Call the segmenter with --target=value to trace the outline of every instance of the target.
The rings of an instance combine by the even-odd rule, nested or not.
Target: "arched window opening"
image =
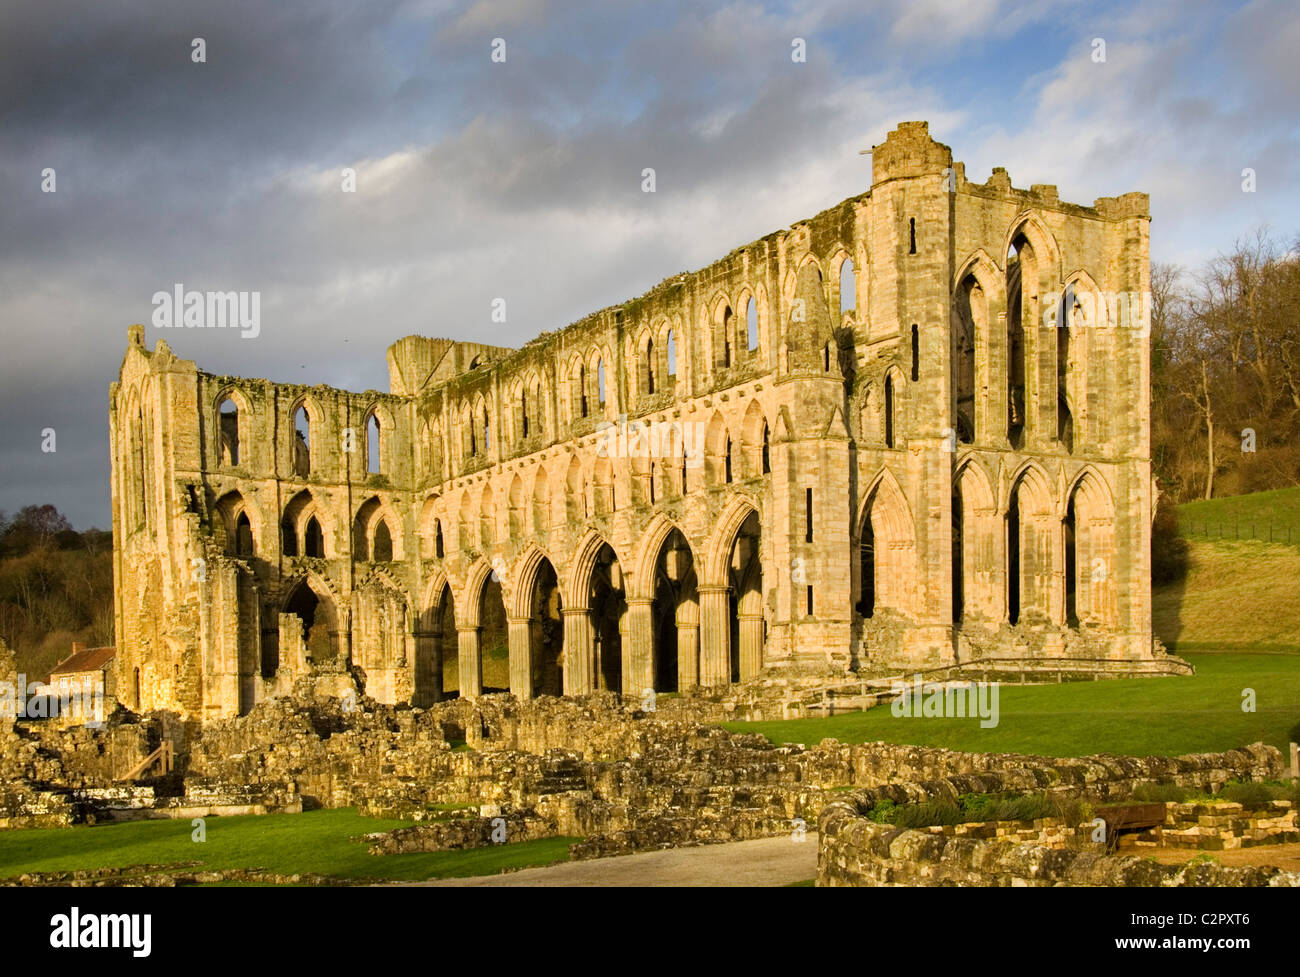
[[[1021,234],[1013,241],[1007,256],[1006,288],[1007,304],[1007,370],[1008,404],[1007,437],[1013,449],[1023,446],[1026,414],[1025,363],[1025,320],[1032,321],[1032,308],[1028,307],[1027,289],[1035,288],[1037,272],[1033,249]]]
[[[606,406],[606,380],[605,369],[603,359],[598,359],[597,364],[597,385],[598,405],[602,407]]]
[[[299,555],[297,532],[291,517],[286,515],[281,522],[282,552],[285,557],[295,557]]]
[[[875,543],[871,517],[869,513],[863,521],[859,552],[860,586],[860,597],[857,610],[862,618],[870,618],[874,615],[875,597]]]
[[[667,339],[667,364],[668,376],[675,378],[677,371],[677,347],[675,334],[674,330],[669,329]]]
[[[218,409],[221,465],[234,466],[239,465],[240,452],[239,433],[239,418],[238,407],[231,398],[225,397],[219,405]]]
[[[1018,623],[1020,612],[1021,584],[1021,570],[1020,543],[1021,539],[1019,489],[1018,485],[1011,497],[1006,518],[1007,566],[1007,598],[1008,620],[1011,625]]]
[[[1072,494],[1068,505],[1066,516],[1063,522],[1065,554],[1065,610],[1066,622],[1068,626],[1077,628],[1079,624],[1077,588],[1077,553],[1075,499]]]
[[[578,379],[580,414],[581,417],[587,417],[589,412],[588,405],[586,382],[585,366],[580,365],[578,372]]]
[[[481,422],[482,424],[482,439],[483,451],[486,456],[490,451],[490,425],[488,412],[485,406],[483,410]]]
[[[729,305],[724,309],[722,336],[722,361],[721,365],[725,368],[730,368],[732,364],[731,339],[733,312]]]
[[[525,439],[529,436],[529,416],[528,412],[529,396],[526,388],[520,391],[521,429],[521,437]]]
[[[895,399],[893,376],[887,376],[884,384],[885,444],[887,448],[895,448],[895,431],[894,427]]]
[[[732,472],[733,468],[732,461],[732,439],[728,436],[725,443],[724,466],[724,483],[732,483]]]
[[[241,512],[236,522],[235,541],[235,550],[237,555],[241,557],[250,557],[254,555],[254,545],[250,522],[246,512]]]
[[[914,383],[919,377],[919,328],[916,323],[911,326],[911,379]]]
[[[647,396],[655,394],[655,379],[654,346],[653,339],[647,339],[645,351],[645,388]]]
[[[434,548],[435,558],[440,560],[445,558],[444,539],[443,531],[440,520],[435,520],[434,527],[435,531],[434,540]]]
[[[759,342],[758,329],[758,313],[756,300],[751,296],[748,300],[746,311],[747,329],[747,350],[752,353],[758,349]]]
[[[372,560],[376,562],[391,562],[393,558],[393,547],[391,534],[388,528],[386,521],[381,519],[377,525],[374,534],[373,543],[371,548]]]
[[[1071,345],[1073,320],[1080,306],[1075,294],[1075,287],[1072,282],[1066,289],[1057,312],[1057,355],[1056,359],[1057,413],[1057,439],[1071,454],[1073,450],[1073,420],[1068,398]]]
[[[304,537],[305,556],[313,558],[325,558],[323,536],[320,525],[314,515],[307,521]]]
[[[830,372],[832,356],[831,355],[831,344],[828,342],[823,348],[823,372]]]
[[[765,475],[771,473],[770,460],[769,431],[767,423],[764,421],[762,429],[761,454],[761,473]]]
[[[380,442],[380,423],[376,414],[372,412],[369,416],[366,423],[366,473],[378,473],[382,470],[381,465]]]
[[[963,505],[960,487],[954,485],[951,502],[952,550],[952,614],[954,624],[961,624],[964,609],[963,516]]]
[[[656,502],[656,489],[657,467],[655,462],[651,461],[649,473],[648,492],[649,503],[653,506]]]
[[[915,218],[909,218],[909,254],[916,254],[916,223]]]
[[[987,335],[981,331],[987,324],[987,307],[983,290],[973,276],[967,276],[957,292],[953,321],[953,358],[955,406],[955,430],[957,438],[961,443],[969,444],[975,441],[975,345],[977,335]]]
[[[847,259],[841,264],[840,273],[840,308],[841,318],[845,314],[856,309],[856,281],[854,264],[851,259]]]
[[[293,423],[294,433],[293,468],[295,476],[302,478],[306,477],[311,471],[310,456],[310,418],[305,406],[301,405],[295,410]]]

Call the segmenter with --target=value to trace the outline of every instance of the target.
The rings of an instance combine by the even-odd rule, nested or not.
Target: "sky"
[[[53,502],[80,528],[109,527],[108,395],[134,322],[207,372],[387,390],[386,346],[409,333],[518,346],[870,188],[870,149],[901,121],[924,119],[977,183],[1003,165],[1017,187],[1054,182],[1063,200],[1082,203],[1135,190],[1151,193],[1151,258],[1194,268],[1263,225],[1290,242],[1300,231],[1300,8],[1291,0],[1242,3],[851,0],[758,3],[369,0],[362,4],[320,0],[115,0],[111,3],[44,0],[0,6],[0,512]],[[152,296],[174,288],[260,293],[261,331],[155,329]],[[641,191],[644,168],[655,169],[655,193]],[[491,321],[495,299],[505,299],[506,323]],[[342,191],[345,167],[356,171],[355,192]],[[1254,191],[1243,191],[1244,169],[1255,171]],[[804,40],[806,60],[793,59],[795,38]]]

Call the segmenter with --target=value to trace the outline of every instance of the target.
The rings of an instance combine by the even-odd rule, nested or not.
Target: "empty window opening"
[[[219,418],[220,456],[222,464],[228,466],[237,466],[239,462],[239,420],[238,409],[234,401],[226,397],[218,406]]]
[[[374,562],[391,562],[393,558],[393,547],[391,535],[386,522],[382,519],[375,529],[371,555]]]
[[[758,313],[756,300],[750,296],[747,305],[746,313],[747,325],[747,350],[752,353],[757,350],[759,345],[758,330]]]
[[[1077,590],[1077,561],[1076,518],[1074,496],[1071,497],[1063,523],[1065,555],[1065,613],[1067,625],[1071,627],[1078,627]]]
[[[767,423],[764,420],[762,431],[761,454],[761,473],[765,475],[770,473],[770,457],[769,434]]]
[[[313,516],[307,522],[304,535],[305,556],[315,558],[324,558],[323,534],[317,519]]]
[[[434,546],[435,558],[442,560],[445,556],[444,547],[444,539],[443,532],[440,520],[435,520],[435,531]]]
[[[871,618],[874,613],[875,579],[875,561],[874,532],[872,526],[870,512],[863,518],[859,555],[860,583],[860,598],[858,604],[858,613],[865,618]]]
[[[254,555],[254,546],[250,522],[246,512],[241,512],[236,523],[236,554],[241,557],[249,557]]]
[[[1020,528],[1019,494],[1018,489],[1012,494],[1006,519],[1008,622],[1015,625],[1019,620],[1021,587]]]
[[[1007,437],[1012,448],[1019,448],[1023,445],[1025,424],[1025,328],[1026,315],[1032,322],[1032,308],[1028,307],[1029,298],[1024,294],[1026,287],[1032,287],[1037,273],[1032,249],[1022,235],[1013,241],[1007,257],[1006,289],[1007,303],[1006,325],[1007,331],[1007,388],[1008,392]]]
[[[648,339],[645,352],[645,387],[647,395],[653,395],[655,391],[655,381],[654,344],[652,339]]]
[[[909,218],[909,237],[910,241],[909,246],[909,254],[917,254],[916,245],[916,223],[915,218]]]
[[[585,366],[580,365],[578,372],[579,404],[581,417],[587,417],[589,412],[586,385],[586,379]]]
[[[729,436],[725,444],[724,467],[724,481],[728,483],[732,482],[732,442]]]
[[[677,347],[675,334],[674,330],[670,329],[667,338],[667,368],[669,377],[675,377],[677,373]]]
[[[731,337],[733,313],[731,308],[728,304],[725,309],[723,318],[722,341],[722,367],[729,368],[732,362],[731,357]]]
[[[807,487],[805,501],[806,530],[805,541],[811,543],[814,539],[813,504],[813,489]]]
[[[856,310],[856,280],[854,263],[851,259],[847,259],[841,264],[840,275],[840,310],[841,316],[850,311]]]
[[[919,328],[916,323],[911,326],[911,379],[914,383],[919,377]]]
[[[523,390],[520,395],[521,399],[521,436],[526,439],[529,435],[528,395],[527,390]]]
[[[607,401],[606,394],[606,374],[602,358],[597,361],[597,398],[599,406],[604,407]]]
[[[377,473],[381,471],[380,442],[380,423],[378,417],[372,412],[366,421],[366,473]]]
[[[806,589],[806,612],[808,616],[813,616],[814,612],[814,603],[813,586],[809,584]]]
[[[885,395],[884,413],[885,429],[885,446],[892,449],[895,445],[895,429],[894,425],[895,401],[894,385],[892,376],[886,377],[884,389]]]
[[[285,516],[281,523],[282,549],[284,557],[295,557],[299,555],[297,532],[292,520],[289,516]]]
[[[311,472],[310,455],[310,418],[304,406],[299,406],[294,413],[294,441],[293,464],[294,474],[298,477],[305,477]]]
[[[486,455],[490,450],[490,425],[488,413],[485,407],[482,416],[482,437],[483,451]]]
[[[959,487],[954,487],[951,500],[952,552],[952,616],[955,624],[962,622],[964,606],[963,517],[962,498]]]

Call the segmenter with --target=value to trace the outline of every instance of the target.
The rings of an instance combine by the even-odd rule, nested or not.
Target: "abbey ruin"
[[[629,696],[723,686],[794,667],[875,674],[996,663],[1136,674],[1172,668],[1151,634],[1147,195],[1134,192],[1085,206],[1063,203],[1051,185],[1014,189],[1004,169],[976,185],[923,123],[904,123],[874,150],[869,191],[520,348],[408,336],[389,347],[387,394],[206,374],[134,325],[111,401],[117,696],[126,707],[204,720],[242,715],[264,699],[300,692],[420,705],[502,689],[522,698],[609,690]]]

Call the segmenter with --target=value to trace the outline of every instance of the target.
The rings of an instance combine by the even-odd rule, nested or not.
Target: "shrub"
[[[1248,810],[1266,806],[1268,802],[1274,799],[1281,794],[1281,790],[1262,783],[1239,782],[1225,784],[1221,792],[1221,796],[1226,799],[1240,804]]]

